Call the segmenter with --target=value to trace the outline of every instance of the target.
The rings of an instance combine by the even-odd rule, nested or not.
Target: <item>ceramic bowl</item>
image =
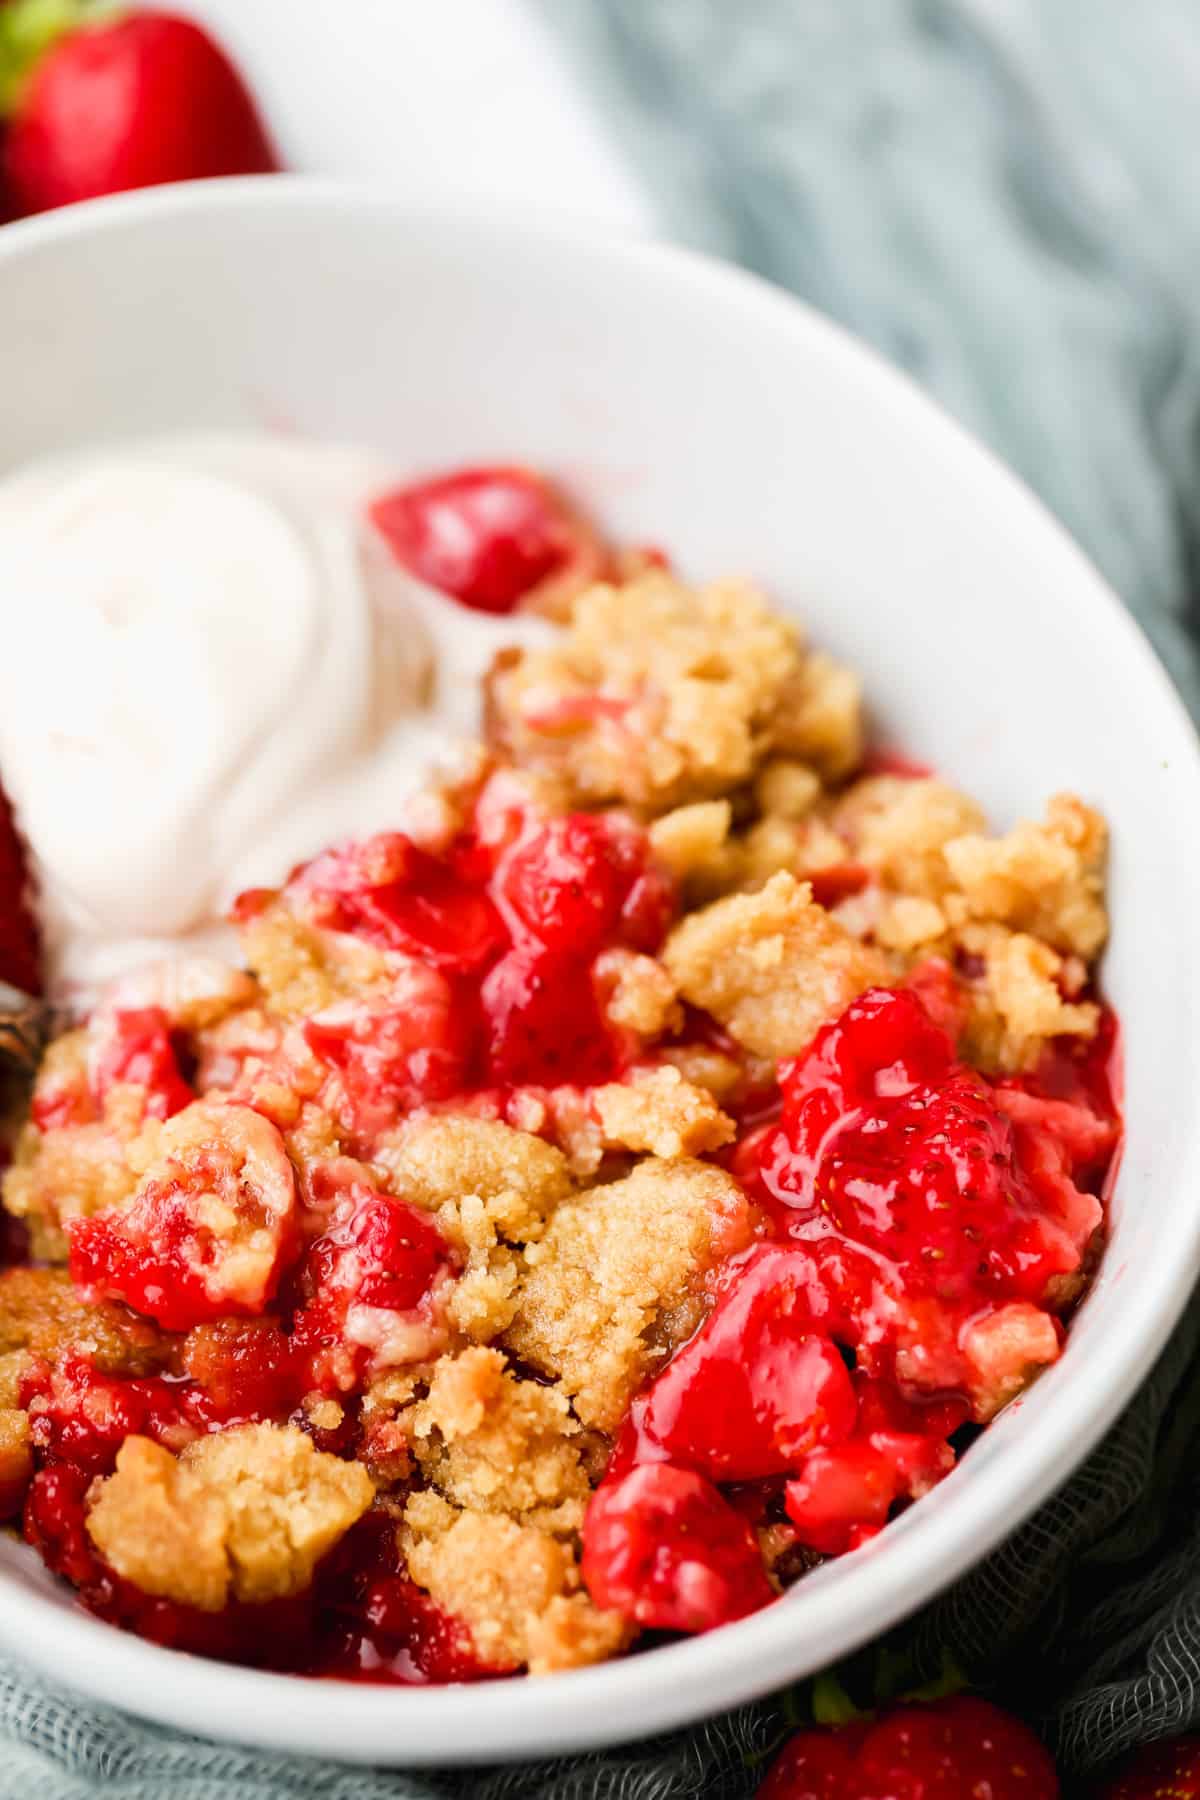
[[[689,575],[747,572],[864,676],[881,733],[981,798],[1001,827],[1067,786],[1102,804],[1113,824],[1112,935],[1103,981],[1124,1022],[1128,1135],[1104,1262],[1059,1364],[1001,1416],[945,1482],[866,1548],[820,1568],[775,1606],[731,1627],[586,1671],[464,1688],[404,1689],[309,1682],[202,1661],[154,1647],[87,1618],[14,1540],[0,1543],[0,1645],[84,1694],[164,1723],[266,1746],[384,1764],[528,1758],[645,1735],[733,1705],[831,1662],[920,1605],[994,1546],[1067,1476],[1129,1399],[1166,1338],[1194,1283],[1200,1244],[1200,1128],[1194,1096],[1200,1040],[1200,767],[1192,728],[1147,643],[1095,571],[1029,493],[905,380],[829,323],[753,278],[682,251],[481,219],[415,215],[383,195],[277,179],[166,189],[73,209],[0,232],[0,459],[6,466],[60,447],[180,428],[268,426],[377,446],[404,472],[501,457],[556,471],[619,537],[667,544]]]

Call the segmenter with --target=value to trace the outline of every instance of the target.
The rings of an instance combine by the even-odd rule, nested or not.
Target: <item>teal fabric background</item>
[[[655,200],[663,232],[747,264],[837,317],[897,361],[1015,466],[1075,533],[1144,624],[1199,716],[1200,669],[1189,629],[1200,617],[1194,590],[1200,523],[1200,10],[1198,0],[539,0]],[[1189,1508],[1200,1474],[1188,1461],[1200,1386],[1191,1337],[1177,1343],[1145,1400],[1063,1498],[1026,1528],[1019,1543],[931,1613],[924,1635],[972,1651],[982,1621],[1016,1647],[1042,1607],[1039,1638],[1076,1637],[1065,1569],[1102,1567],[1105,1602],[1083,1616],[1099,1661],[1075,1658],[1072,1692],[1056,1715],[1059,1740],[1081,1768],[1139,1736],[1196,1722],[1200,1600],[1181,1631],[1171,1605],[1195,1580],[1200,1550],[1189,1509],[1168,1563],[1160,1551],[1176,1499],[1153,1490],[1149,1469],[1166,1447],[1174,1474],[1184,1465]],[[173,1737],[77,1704],[11,1665],[0,1664],[0,1800],[164,1800],[318,1800],[600,1800],[668,1800],[749,1793],[755,1758],[780,1728],[777,1712],[757,1709],[665,1744],[543,1769],[416,1777],[297,1763]],[[1144,1581],[1148,1555],[1170,1579]],[[1185,1435],[1162,1423],[1187,1418]]]
[[[1197,655],[1188,635],[1189,585],[1200,524],[1200,142],[1200,8],[1191,0],[541,0],[655,198],[664,232],[752,267],[836,317],[899,363],[1022,474],[1078,538],[1143,622],[1195,710],[1200,707]]]

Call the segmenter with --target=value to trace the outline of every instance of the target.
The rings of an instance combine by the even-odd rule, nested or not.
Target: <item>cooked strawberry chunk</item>
[[[181,1072],[164,1010],[156,1006],[129,1010],[99,1011],[92,1019],[89,1034],[88,1074],[90,1087],[101,1108],[110,1091],[120,1083],[141,1087],[145,1091],[144,1115],[164,1121],[187,1106],[194,1097]]]
[[[233,1102],[196,1101],[164,1125],[158,1157],[144,1175],[129,1205],[70,1223],[71,1276],[88,1297],[122,1300],[170,1330],[183,1330],[220,1316],[260,1314],[274,1293],[293,1241],[296,1201],[294,1172],[276,1127],[251,1109]]]
[[[171,1385],[158,1377],[118,1379],[96,1370],[84,1355],[73,1353],[53,1367],[35,1366],[25,1380],[21,1398],[30,1411],[32,1438],[40,1457],[67,1464],[90,1477],[110,1472],[125,1437],[136,1434],[170,1442],[187,1436]]]
[[[475,609],[490,613],[507,613],[540,584],[576,565],[582,579],[601,570],[602,554],[594,536],[566,507],[550,485],[531,470],[513,466],[465,469],[389,491],[374,500],[369,514],[399,562],[422,581]]]
[[[982,1076],[955,1061],[951,1040],[932,1022],[914,992],[877,989],[865,994],[819,1034],[807,1056],[781,1070],[784,1103],[782,1124],[762,1147],[761,1176],[787,1232],[801,1236],[819,1224],[885,1255],[895,1264],[906,1292],[974,1308],[1009,1296],[1040,1299],[1054,1277],[1077,1268],[1084,1245],[1041,1202],[1022,1160],[1011,1120]]]
[[[304,1041],[315,1055],[337,1072],[337,1083],[324,1098],[349,1132],[367,1136],[394,1123],[402,1113],[422,1104],[449,1099],[470,1085],[473,1055],[474,999],[468,989],[434,970],[413,965],[398,976],[389,993],[378,999],[340,1001],[307,1019],[301,1028]]]
[[[584,1524],[582,1574],[595,1604],[616,1610],[643,1627],[690,1632],[705,1631],[741,1617],[769,1603],[773,1596],[751,1526],[700,1474],[665,1463],[651,1463],[600,1486],[589,1505]]]
[[[344,849],[327,852],[295,873],[287,891],[303,898],[313,921],[332,929],[351,932],[386,949],[403,952],[450,971],[471,972],[500,951],[507,939],[503,926],[487,894],[460,877],[450,863],[425,852],[400,833],[386,833]]]
[[[310,1359],[315,1386],[351,1386],[367,1371],[419,1360],[439,1345],[440,1323],[436,1315],[437,1292],[453,1274],[450,1249],[432,1219],[409,1204],[356,1180],[345,1187],[336,1203],[328,1229],[310,1246],[300,1272],[299,1284],[305,1303],[295,1320],[294,1341]]]
[[[488,1064],[493,1080],[501,1084],[583,1085],[605,1081],[614,1073],[615,1047],[603,1020],[589,965],[536,944],[523,944],[509,951],[486,976],[480,995],[487,1033]]]
[[[727,1266],[725,1290],[703,1328],[681,1349],[631,1409],[631,1422],[647,1453],[651,1445],[674,1462],[702,1471],[715,1481],[746,1481],[787,1472],[818,1445],[839,1442],[855,1427],[856,1401],[845,1363],[828,1334],[832,1302],[821,1268],[806,1250],[761,1244]]]
[[[613,833],[599,817],[577,814],[552,819],[513,853],[502,874],[501,891],[522,925],[550,948],[562,948],[584,958],[599,947],[619,916],[627,881],[613,854]]]

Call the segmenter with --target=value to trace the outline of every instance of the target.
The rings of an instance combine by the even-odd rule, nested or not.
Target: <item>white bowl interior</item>
[[[297,1684],[170,1655],[83,1619],[11,1542],[0,1543],[0,1641],[85,1691],[161,1720],[251,1741],[365,1760],[418,1762],[520,1756],[630,1737],[722,1707],[817,1667],[883,1628],[984,1552],[1067,1474],[1144,1373],[1193,1283],[1200,1226],[1200,1157],[1192,1102],[1200,989],[1197,757],[1191,728],[1144,642],[1088,565],[1028,494],[901,380],[817,317],[747,278],[675,252],[581,240],[493,222],[412,217],[382,198],[279,182],[217,185],[110,202],[7,231],[0,240],[0,461],[8,467],[49,449],[182,427],[262,426],[379,446],[406,472],[489,458],[524,459],[566,478],[618,536],[664,543],[695,576],[747,571],[864,674],[881,732],[980,797],[1000,824],[1038,811],[1051,790],[1069,786],[1104,805],[1115,829],[1111,895],[1116,924],[1104,981],[1125,1022],[1128,1133],[1109,1252],[1061,1363],[998,1421],[952,1478],[867,1550],[826,1568],[765,1614],[703,1639],[553,1681],[434,1692]]]

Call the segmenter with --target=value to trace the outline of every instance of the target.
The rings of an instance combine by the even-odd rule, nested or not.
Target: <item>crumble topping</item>
[[[486,685],[488,739],[394,831],[329,851],[235,906],[245,969],[197,957],[126,980],[46,1051],[1,1189],[41,1265],[0,1271],[0,1505],[97,1612],[186,1645],[276,1666],[287,1655],[252,1609],[294,1600],[300,1664],[378,1678],[452,1680],[574,1667],[620,1653],[643,1628],[703,1630],[764,1604],[818,1561],[862,1544],[953,1467],[958,1426],[984,1423],[1062,1353],[1062,1314],[1084,1289],[1102,1242],[1101,1191],[1121,1125],[1105,1076],[1112,1026],[1094,991],[1094,963],[1106,937],[1103,818],[1073,794],[1053,797],[1043,820],[990,836],[977,804],[944,781],[865,754],[860,683],[742,582],[687,588],[653,552],[600,554],[598,539],[555,592],[564,627],[549,649],[502,652]]]
[[[504,1339],[512,1352],[544,1374],[558,1379],[584,1425],[613,1431],[647,1372],[688,1336],[704,1311],[704,1275],[721,1259],[749,1242],[752,1227],[748,1205],[738,1183],[719,1169],[692,1159],[645,1159],[625,1179],[597,1188],[559,1206],[542,1241],[528,1250],[516,1316]]]
[[[684,997],[716,1018],[737,1042],[758,1055],[779,1058],[794,1055],[808,1044],[818,1028],[865,988],[888,979],[888,968],[879,952],[857,941],[813,900],[811,887],[781,870],[756,894],[729,896],[686,918],[671,934],[662,958]]]
[[[410,1573],[445,1609],[468,1624],[481,1659],[495,1669],[529,1668],[531,1673],[544,1673],[598,1661],[614,1654],[629,1638],[628,1626],[618,1613],[597,1609],[583,1590],[576,1556],[568,1545],[545,1532],[502,1515],[455,1508],[431,1493],[415,1495],[406,1508],[404,1531],[405,1552]]]
[[[795,628],[771,611],[762,596],[747,584],[726,581],[691,591],[667,574],[650,574],[619,587],[597,586],[579,596],[561,644],[549,651],[518,653],[496,670],[490,694],[492,739],[517,762],[566,778],[576,801],[589,805],[620,801],[653,811],[712,796],[749,779],[794,700],[793,686],[804,659]]]
[[[310,1584],[315,1565],[369,1507],[375,1490],[363,1466],[317,1451],[308,1437],[298,1429],[260,1424],[234,1428],[199,1440],[176,1456],[147,1439],[131,1435],[117,1454],[115,1472],[96,1485],[87,1514],[88,1534],[114,1570],[145,1592],[208,1612],[220,1611],[230,1598],[257,1603],[298,1593]]]

